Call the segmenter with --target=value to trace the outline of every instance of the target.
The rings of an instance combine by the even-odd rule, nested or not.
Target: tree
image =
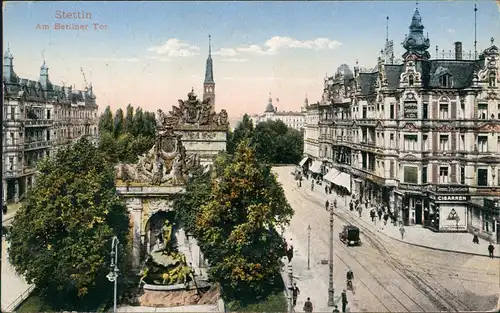
[[[255,129],[252,139],[252,145],[255,147],[258,158],[264,162],[275,164],[295,164],[299,162],[303,154],[303,137],[300,132],[292,128],[286,126],[283,122],[278,120],[279,121],[268,121],[259,123]]]
[[[144,115],[142,109],[138,106],[135,111],[135,113],[133,117],[133,127],[129,130],[133,136],[136,136],[140,134],[144,134]]]
[[[124,131],[129,133],[132,134],[133,124],[133,119],[134,109],[131,104],[128,104],[127,108],[126,109],[126,113],[124,123]]]
[[[124,129],[124,116],[123,111],[120,107],[116,112],[114,119],[114,127],[113,131],[115,138],[117,138],[123,133]]]
[[[14,218],[10,238],[9,258],[17,273],[24,276],[29,283],[33,283],[47,295],[55,295],[60,300],[75,302],[84,299],[91,301],[102,296],[109,296],[106,291],[110,289],[106,276],[109,271],[110,251],[110,239],[115,235],[120,239],[121,250],[126,245],[129,232],[129,219],[126,207],[116,194],[114,182],[114,170],[108,164],[97,148],[84,138],[74,144],[58,151],[54,158],[46,158],[38,164],[39,173],[35,186],[28,194],[23,206]],[[120,269],[125,270],[122,259]]]
[[[101,133],[104,132],[113,132],[114,128],[113,119],[113,115],[111,111],[110,106],[107,106],[104,111],[100,118],[99,123],[99,130]]]
[[[203,186],[202,182],[206,182],[207,177],[202,175],[189,181],[186,194],[175,205],[185,212],[190,209],[195,212],[188,214],[184,213],[183,221],[188,224],[187,228],[197,239],[201,249],[209,261],[211,266],[209,273],[212,279],[220,283],[225,299],[252,298],[264,295],[269,286],[279,276],[282,265],[281,258],[285,255],[284,241],[276,230],[289,223],[294,211],[286,200],[283,189],[276,179],[268,165],[261,164],[256,157],[254,150],[245,139],[238,146],[234,155],[221,154],[216,159],[211,177],[211,183]],[[210,190],[204,187],[210,185]]]
[[[252,138],[254,134],[254,125],[252,120],[248,114],[245,114],[242,119],[238,124],[234,131],[229,133],[227,145],[227,149],[228,153],[233,154],[241,141]]]

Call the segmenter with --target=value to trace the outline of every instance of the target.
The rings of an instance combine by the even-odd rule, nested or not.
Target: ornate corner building
[[[35,81],[18,77],[14,70],[13,57],[9,49],[5,53],[3,65],[3,110],[2,129],[3,133],[2,164],[2,173],[3,201],[19,201],[34,184],[37,162],[47,156],[51,156],[61,147],[77,140],[82,136],[86,136],[92,141],[97,143],[98,137],[98,123],[96,98],[91,84],[82,91],[75,90],[71,87],[59,86],[52,84],[49,79],[48,67],[44,61],[40,69],[39,81]]]
[[[325,78],[322,101],[308,106],[306,115],[305,142],[304,150],[318,174],[332,177],[332,183],[343,187],[356,196],[392,208],[406,225],[420,224],[437,231],[457,231],[478,230],[481,236],[500,242],[500,117],[499,50],[491,38],[491,46],[477,56],[463,53],[461,43],[456,41],[453,54],[440,54],[436,46],[436,58],[431,59],[429,38],[425,36],[420,14],[416,8],[407,35],[402,44],[406,51],[401,62],[395,62],[392,54],[379,57],[377,66],[371,70],[363,70],[356,64],[353,71],[343,64],[334,76]]]

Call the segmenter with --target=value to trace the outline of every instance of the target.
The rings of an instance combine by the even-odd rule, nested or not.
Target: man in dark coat
[[[383,212],[382,207],[379,207],[378,212],[377,211],[378,214],[379,220],[380,222],[383,214]]]
[[[490,258],[494,258],[494,250],[495,248],[491,242],[488,247],[489,255]]]
[[[350,211],[353,211],[354,209],[354,204],[352,200],[351,200],[349,205]]]
[[[313,312],[313,307],[312,302],[311,302],[309,297],[308,296],[306,303],[305,301],[304,306],[303,308],[304,312]]]
[[[287,257],[289,262],[291,262],[291,261],[293,257],[293,245],[290,244],[290,245],[287,252]]]
[[[292,293],[293,303],[293,307],[297,306],[296,305],[297,298],[300,293],[300,292],[299,288],[298,288],[296,283],[295,282],[291,289]]]
[[[329,201],[327,200],[326,199],[325,206],[326,211],[330,210],[329,209]]]
[[[348,303],[346,292],[346,290],[344,289],[341,295],[342,301],[342,312],[346,312],[346,308]]]
[[[477,234],[477,232],[475,232],[473,238],[473,243],[475,244],[479,244],[479,240]]]

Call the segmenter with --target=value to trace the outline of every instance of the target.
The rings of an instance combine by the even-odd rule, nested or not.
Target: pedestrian
[[[299,178],[299,187],[301,187],[302,181],[303,179],[301,175]]]
[[[337,305],[335,305],[334,308],[335,309],[331,312],[334,313],[340,312]]]
[[[479,244],[479,240],[477,234],[477,230],[474,234],[473,239],[473,243],[475,244]]]
[[[365,208],[368,209],[368,204],[369,206],[368,200],[368,198],[365,202]]]
[[[342,299],[342,312],[346,312],[346,307],[348,303],[346,292],[346,290],[344,289],[341,295]]]
[[[326,211],[328,211],[329,207],[329,201],[327,200],[326,199],[325,206]]]
[[[376,215],[375,210],[373,207],[370,212],[370,215],[372,222],[375,222],[375,217]]]
[[[306,312],[313,312],[313,306],[312,302],[311,302],[309,297],[308,297],[306,302],[304,304],[303,311]]]
[[[300,293],[300,291],[296,283],[294,283],[294,285],[292,287],[292,295],[293,303],[293,307],[297,306],[296,305],[297,298]]]
[[[314,189],[314,180],[312,180],[311,185],[311,191],[315,190]]]
[[[354,209],[354,205],[352,200],[351,200],[349,205],[350,211],[353,211]]]
[[[383,216],[384,220],[384,226],[387,225],[388,219],[389,219],[389,215],[387,212],[383,214],[385,215]]]
[[[489,255],[490,258],[494,258],[494,250],[495,248],[491,242],[490,243],[488,247]]]
[[[404,239],[405,229],[403,225],[402,224],[399,230],[401,234],[401,239]]]
[[[380,222],[383,214],[383,212],[382,207],[379,207],[378,212],[377,211],[378,214],[379,220]]]
[[[2,211],[5,216],[7,213],[7,209],[8,209],[6,204],[4,203],[2,207]]]
[[[337,208],[337,201],[335,198],[333,204],[334,208]]]
[[[362,216],[362,208],[361,204],[358,208],[359,218],[363,217]]]
[[[289,245],[291,246],[289,247],[287,252],[287,256],[289,263],[290,263],[293,258],[293,245]]]

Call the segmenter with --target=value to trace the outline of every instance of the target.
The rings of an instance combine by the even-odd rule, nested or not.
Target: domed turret
[[[411,24],[409,28],[410,31],[408,35],[404,40],[402,44],[406,51],[403,57],[405,59],[412,55],[415,59],[419,59],[426,60],[430,58],[430,54],[427,50],[430,46],[429,38],[425,38],[423,32],[424,29],[418,9],[415,9]]]

